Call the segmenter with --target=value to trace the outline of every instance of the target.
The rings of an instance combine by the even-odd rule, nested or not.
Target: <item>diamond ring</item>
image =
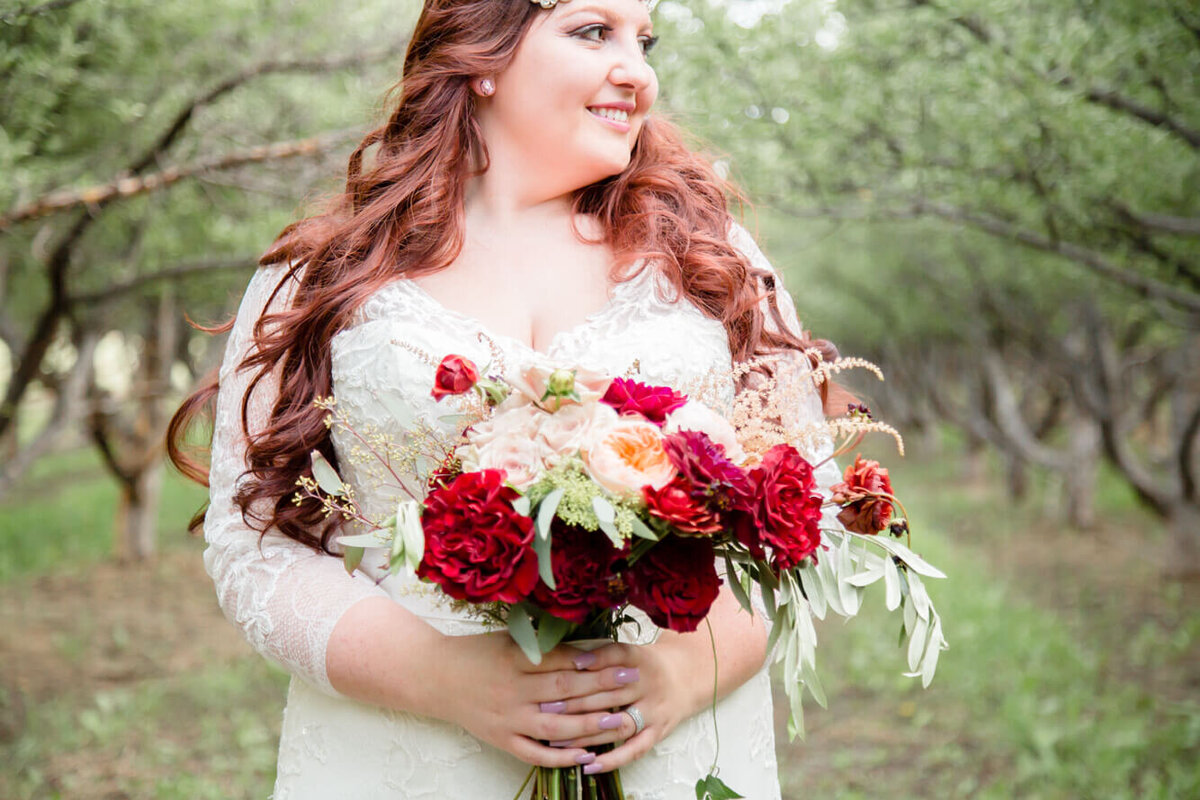
[[[640,733],[645,727],[645,721],[641,712],[633,705],[629,705],[623,711],[628,714],[635,724],[635,730],[634,735]]]

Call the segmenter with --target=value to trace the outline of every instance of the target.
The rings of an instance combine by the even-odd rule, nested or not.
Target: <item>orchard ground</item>
[[[928,691],[903,674],[905,660],[896,645],[898,619],[884,613],[882,592],[868,594],[865,613],[849,625],[827,620],[820,628],[819,668],[830,698],[828,711],[806,701],[807,738],[788,743],[782,693],[776,706],[784,798],[1182,798],[1200,794],[1200,586],[1162,579],[1167,550],[1160,528],[1114,480],[1101,485],[1098,528],[1084,532],[1067,531],[1054,521],[1053,488],[1043,485],[1018,507],[1003,498],[990,474],[965,479],[961,458],[924,456],[891,463],[896,490],[911,503],[915,548],[951,576],[929,584],[951,644]],[[202,543],[180,532],[203,495],[173,475],[164,496],[160,557],[148,564],[120,565],[109,557],[115,493],[87,452],[48,458],[0,513],[0,798],[127,798],[262,798],[269,795],[287,677],[255,655],[219,612],[201,560]]]

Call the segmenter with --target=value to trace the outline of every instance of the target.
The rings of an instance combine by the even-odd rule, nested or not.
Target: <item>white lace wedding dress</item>
[[[317,553],[271,530],[263,539],[246,524],[231,498],[245,465],[239,406],[250,376],[236,369],[250,346],[252,328],[282,274],[282,268],[261,269],[249,284],[227,346],[216,413],[205,560],[224,612],[257,650],[293,673],[280,739],[276,800],[511,800],[529,767],[450,724],[435,719],[368,706],[342,696],[331,687],[325,671],[326,643],[340,616],[361,598],[387,595],[448,636],[483,631],[481,624],[446,607],[433,587],[403,576],[384,577],[370,551],[363,564],[374,577],[346,575],[340,559]],[[401,434],[381,397],[389,395],[431,421],[447,412],[429,397],[435,367],[414,353],[413,347],[435,357],[458,353],[482,364],[494,361],[489,342],[499,350],[509,369],[536,358],[624,375],[636,360],[642,380],[677,385],[731,363],[725,329],[686,301],[670,303],[655,292],[656,271],[649,267],[638,277],[614,286],[608,306],[555,338],[543,355],[519,340],[490,333],[475,320],[445,308],[411,281],[400,279],[376,293],[358,312],[356,323],[332,339],[334,397],[355,425]],[[751,800],[779,799],[770,686],[766,668],[718,704],[721,777]],[[708,771],[717,741],[710,712],[689,719],[642,759],[621,771],[629,800],[692,800],[695,782]],[[376,496],[346,458],[340,458],[343,478],[353,485],[368,513],[387,516],[388,499]],[[264,380],[251,400],[248,419],[253,431],[267,418],[277,384]],[[734,224],[730,237],[758,266],[770,267],[747,231]],[[791,300],[781,290],[778,303],[787,315]],[[838,476],[827,468],[820,477],[825,487]],[[340,456],[348,444],[334,435]],[[644,631],[652,636],[654,627],[644,619]],[[808,414],[821,414],[816,399]],[[282,291],[273,308],[286,301]]]

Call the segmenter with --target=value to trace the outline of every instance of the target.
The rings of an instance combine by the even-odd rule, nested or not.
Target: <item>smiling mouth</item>
[[[629,113],[625,111],[611,108],[595,108],[589,107],[588,111],[594,115],[602,118],[622,123],[629,123]]]

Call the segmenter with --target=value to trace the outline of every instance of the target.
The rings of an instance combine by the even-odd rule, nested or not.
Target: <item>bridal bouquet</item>
[[[381,521],[367,517],[330,463],[314,450],[311,477],[301,478],[296,501],[318,500],[327,511],[357,522],[366,532],[340,538],[348,571],[359,567],[367,548],[388,548],[388,570],[413,573],[479,617],[504,626],[533,663],[563,641],[614,640],[634,607],[661,628],[690,633],[702,623],[725,580],[747,612],[758,606],[772,624],[769,648],[782,663],[791,710],[789,735],[803,733],[802,691],[826,704],[815,666],[817,639],[813,618],[856,615],[864,587],[882,580],[889,610],[901,609],[909,672],[928,685],[946,641],[921,577],[945,577],[907,547],[908,523],[884,467],[858,456],[826,499],[816,488],[815,465],[801,454],[834,441],[828,460],[853,448],[868,431],[896,432],[856,405],[843,417],[801,427],[796,410],[831,372],[869,363],[847,358],[789,377],[786,362],[776,362],[738,393],[730,414],[717,414],[719,380],[689,392],[571,368],[532,366],[513,378],[490,377],[464,357],[449,355],[438,363],[431,394],[440,401],[453,397],[459,413],[446,417],[453,430],[413,421],[401,407],[395,410],[410,431],[400,443],[350,425],[332,398],[319,401],[330,427],[341,426],[358,444],[349,458],[373,464],[399,498],[395,514]],[[588,775],[580,769],[531,769],[532,799],[585,797],[597,800],[624,800],[619,773]],[[739,797],[712,772],[697,783],[697,798]],[[748,363],[724,378],[744,379],[756,365]],[[824,524],[824,507],[836,507],[838,525]]]

